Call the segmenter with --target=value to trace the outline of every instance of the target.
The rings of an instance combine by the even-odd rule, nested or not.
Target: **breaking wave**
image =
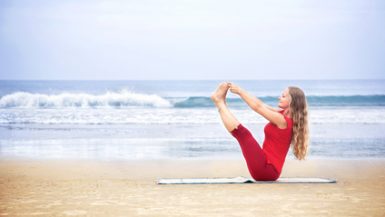
[[[117,92],[107,92],[103,94],[97,95],[86,93],[70,93],[50,94],[46,94],[23,92],[17,92],[0,97],[0,108],[12,108],[16,107],[29,108],[54,108],[77,107],[89,108],[98,107],[111,107],[115,108],[136,106],[155,107],[172,107],[172,104],[167,100],[157,95],[151,94],[144,94],[131,92],[124,90]]]

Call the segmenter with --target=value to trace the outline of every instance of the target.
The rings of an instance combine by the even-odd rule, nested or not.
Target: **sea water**
[[[243,158],[238,143],[223,127],[217,111],[210,99],[210,95],[221,81],[181,81],[177,80],[163,81],[10,81],[2,80],[0,84],[0,158],[75,159],[127,160],[146,159],[216,159]],[[310,142],[308,158],[385,158],[385,80],[256,80],[254,81],[233,81],[271,106],[277,106],[278,97],[287,86],[299,86],[305,91],[309,106]],[[267,121],[248,107],[238,96],[229,92],[227,102],[231,110],[241,123],[249,128],[261,146],[264,138],[263,129]],[[295,158],[290,150],[288,158]]]

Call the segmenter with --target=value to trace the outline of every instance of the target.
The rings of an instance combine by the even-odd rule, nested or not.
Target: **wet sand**
[[[356,160],[326,160],[316,159],[304,161],[287,160],[281,177],[320,177],[337,179],[337,184],[242,184],[208,185],[157,185],[155,181],[159,178],[224,177],[249,176],[245,163],[241,160],[179,160],[125,161],[69,160],[45,160],[1,159],[0,164],[0,216],[7,216],[385,216],[385,160],[374,159]]]

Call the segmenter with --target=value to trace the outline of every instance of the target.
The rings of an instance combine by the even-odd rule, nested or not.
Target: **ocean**
[[[160,159],[241,159],[242,155],[238,143],[223,127],[216,109],[210,99],[210,95],[221,81],[206,80],[196,81],[174,80],[158,81],[21,81],[1,80],[0,85],[0,158],[47,159],[149,160]],[[309,104],[310,142],[308,158],[336,158],[340,159],[373,158],[385,158],[385,80],[255,80],[251,81],[232,81],[270,105],[277,106],[278,97],[287,86],[298,86],[304,90]],[[267,121],[247,107],[245,103],[232,93],[228,93],[228,105],[236,117],[250,130],[261,145],[264,138],[263,129]],[[291,149],[287,158],[294,159]]]

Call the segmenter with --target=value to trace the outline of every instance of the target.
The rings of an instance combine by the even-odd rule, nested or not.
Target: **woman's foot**
[[[221,103],[226,103],[225,98],[226,100],[226,95],[229,88],[228,83],[224,82],[222,82],[218,87],[216,91],[212,93],[211,98],[212,101],[217,105]]]

